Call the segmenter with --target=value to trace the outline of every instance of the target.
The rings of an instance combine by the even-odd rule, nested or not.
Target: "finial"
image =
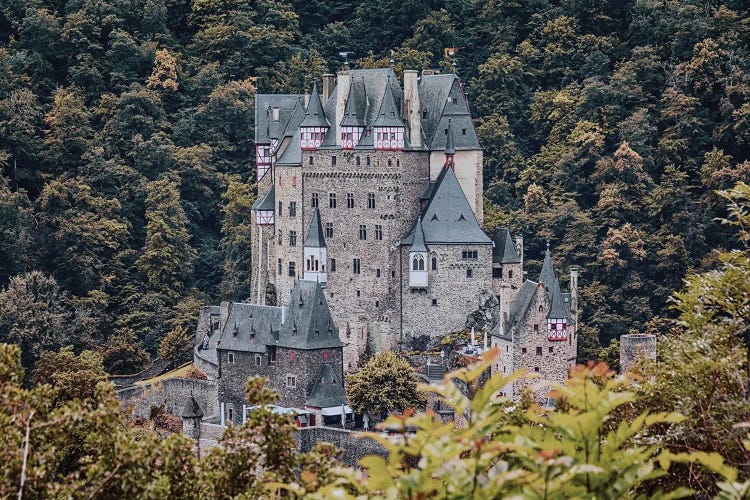
[[[546,241],[546,251],[549,252],[550,250],[550,241],[548,238]]]

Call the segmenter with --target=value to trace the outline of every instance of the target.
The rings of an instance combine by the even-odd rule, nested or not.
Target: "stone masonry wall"
[[[304,225],[303,218],[302,196],[303,188],[302,169],[297,166],[277,166],[273,167],[276,178],[275,203],[275,236],[272,244],[276,246],[275,260],[269,263],[269,268],[275,269],[276,275],[275,280],[271,280],[276,286],[278,304],[285,304],[289,302],[294,283],[302,277],[304,233],[309,225],[309,219]],[[295,262],[295,271],[294,276],[290,276],[289,267],[290,262]],[[290,210],[290,203],[296,203],[296,213],[292,217]],[[293,246],[289,238],[293,231],[296,235],[296,241]],[[278,259],[281,259],[282,274],[278,274]],[[281,203],[281,213],[278,212]]]
[[[163,406],[172,414],[179,415],[186,402],[192,394],[196,399],[204,413],[206,419],[218,414],[217,382],[213,380],[198,380],[175,377],[163,380],[153,384],[131,387],[117,391],[118,397],[125,407],[129,407],[134,416],[145,418],[149,417],[152,406]]]
[[[397,347],[399,328],[399,300],[400,282],[397,274],[399,259],[399,241],[413,228],[419,209],[419,197],[423,192],[429,177],[428,152],[320,150],[303,154],[304,227],[306,232],[313,212],[312,194],[317,192],[322,223],[325,230],[327,224],[333,224],[333,238],[326,238],[328,261],[327,299],[343,341],[348,344],[344,354],[344,369],[351,370],[358,366],[360,355],[369,347],[373,352]],[[354,208],[347,208],[347,192],[354,195]],[[360,273],[354,274],[353,263],[354,258],[360,259]],[[336,208],[330,208],[329,193],[336,193]],[[375,208],[368,208],[368,194],[374,194]],[[360,224],[366,228],[366,239],[360,239]],[[382,239],[376,239],[376,225],[382,227]],[[336,156],[336,166],[332,165],[332,156]],[[335,258],[336,264],[334,272],[332,262]]]
[[[626,334],[620,336],[620,370],[623,372],[627,371],[637,359],[639,355],[643,355],[646,359],[656,360],[656,354],[657,337],[651,334]]]
[[[387,453],[384,447],[379,443],[370,438],[362,436],[360,433],[347,430],[339,429],[328,427],[313,427],[309,428],[302,428],[295,434],[300,445],[300,451],[304,453],[308,452],[319,442],[327,442],[333,444],[344,452],[342,460],[346,465],[353,466],[358,466],[357,462],[362,458],[368,455],[377,455],[383,457],[387,457]]]
[[[428,286],[426,290],[419,289],[411,290],[408,285],[409,260],[407,249],[403,253],[401,268],[403,283],[403,335],[408,349],[408,340],[423,335],[435,337],[464,329],[467,315],[479,307],[479,298],[482,290],[492,291],[491,266],[492,245],[430,245],[428,263]],[[461,253],[465,250],[477,250],[478,258],[474,260],[464,260]],[[433,272],[431,264],[433,257],[437,257],[437,270]],[[466,277],[466,269],[472,269],[472,277]]]

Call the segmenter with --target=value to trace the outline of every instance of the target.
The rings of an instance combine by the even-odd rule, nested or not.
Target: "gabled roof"
[[[390,78],[388,84],[386,87],[383,100],[377,117],[372,125],[375,127],[404,127],[403,121],[401,120],[399,108],[396,103]]]
[[[421,215],[417,221],[416,226],[414,232],[413,242],[410,248],[410,252],[427,252],[427,249],[425,245],[424,236],[421,220]]]
[[[342,121],[340,125],[347,127],[365,127],[369,104],[365,84],[360,81],[352,81],[350,85],[349,95],[348,95]]]
[[[275,165],[286,166],[300,166],[302,161],[300,134],[299,128],[297,128],[283,153],[276,159]]]
[[[325,248],[326,245],[321,222],[318,208],[315,208],[307,235],[303,245],[305,247],[310,247]]]
[[[421,222],[426,244],[491,244],[491,240],[482,230],[466,198],[453,170],[449,168],[444,168],[439,175],[432,195],[422,214]],[[402,240],[402,244],[411,245],[414,238],[414,230],[407,237]]]
[[[320,95],[317,90],[317,84],[315,84],[313,88],[307,108],[305,111],[305,116],[300,125],[302,127],[328,127],[329,125],[327,118],[323,109],[323,106]]]
[[[525,280],[522,284],[515,296],[510,305],[506,330],[507,331],[521,322],[529,307],[539,284],[530,280]]]
[[[421,121],[426,143],[431,151],[446,150],[448,121],[451,120],[454,133],[452,139],[455,150],[470,150],[481,149],[473,124],[470,111],[458,77],[454,74],[445,74],[441,75],[422,75],[419,88],[421,109],[427,112],[427,117]],[[455,98],[456,104],[452,103]]]
[[[493,249],[493,263],[502,264],[520,263],[521,261],[520,256],[512,239],[510,232],[507,228],[498,228],[494,231],[493,240],[495,245]]]
[[[305,403],[307,407],[322,408],[339,406],[347,404],[347,397],[342,382],[331,364],[325,363],[321,365],[318,375],[313,384],[310,394]]]
[[[272,140],[277,140],[282,137],[288,126],[295,107],[303,96],[300,94],[256,94],[255,99],[255,144],[270,144]],[[274,122],[273,118],[273,108],[279,108],[279,120]]]
[[[279,334],[277,346],[304,350],[343,347],[338,331],[331,316],[323,291],[318,282],[299,280],[292,291],[290,305],[287,311],[287,316]]]
[[[275,185],[272,185],[271,189],[261,198],[257,199],[253,205],[252,204],[251,210],[258,211],[274,211],[275,205]]]
[[[282,307],[242,303],[232,303],[229,307],[228,316],[220,335],[220,339],[217,344],[217,349],[261,353],[266,352],[266,346],[275,344],[274,331],[278,331],[281,326],[282,312]]]

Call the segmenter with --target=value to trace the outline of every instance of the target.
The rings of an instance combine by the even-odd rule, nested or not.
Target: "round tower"
[[[204,415],[199,405],[192,394],[186,402],[181,413],[183,424],[183,434],[197,442],[200,438],[200,427],[201,421]]]

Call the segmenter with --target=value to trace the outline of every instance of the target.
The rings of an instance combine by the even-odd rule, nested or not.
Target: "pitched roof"
[[[300,94],[256,94],[255,101],[255,144],[270,144],[272,140],[277,140],[281,138],[288,127],[290,119],[295,108],[303,96]],[[279,108],[279,121],[273,120],[273,108]]]
[[[275,165],[292,166],[300,166],[302,161],[302,157],[300,137],[300,133],[299,128],[297,128],[283,153],[276,159]]]
[[[305,111],[305,116],[300,125],[302,127],[328,127],[329,125],[327,118],[323,109],[323,106],[320,95],[317,90],[317,84],[314,84],[313,90],[310,97],[307,108]]]
[[[507,228],[497,228],[493,235],[493,240],[495,245],[493,249],[493,263],[504,264],[517,263],[521,262],[520,256],[512,239],[510,232]]]
[[[420,216],[417,221],[414,232],[413,242],[410,248],[410,252],[427,252],[427,249],[425,245],[423,229]]]
[[[547,318],[567,319],[570,316],[569,311],[569,306],[566,304],[561,292],[559,281],[554,270],[548,242],[542,267],[540,274],[540,282],[543,283],[550,299],[550,310]]]
[[[482,230],[466,198],[453,170],[449,168],[444,168],[439,175],[431,197],[423,211],[421,223],[426,244],[491,244],[491,240]],[[414,230],[402,240],[402,244],[411,245],[414,238]]]
[[[364,127],[366,123],[367,115],[369,111],[369,102],[364,82],[352,81],[350,85],[349,94],[347,98],[343,119],[340,125],[348,127]]]
[[[510,305],[506,331],[520,323],[529,307],[539,284],[530,280],[525,280],[522,284],[515,296]]]
[[[306,406],[318,408],[322,408],[339,406],[347,404],[347,397],[342,383],[331,364],[325,363],[321,365],[318,375],[313,384],[310,394],[305,403]]]
[[[275,207],[275,185],[272,185],[271,189],[261,198],[257,199],[252,206],[250,210],[261,211],[273,211]]]
[[[242,303],[232,303],[229,307],[228,316],[220,335],[220,339],[217,344],[217,349],[250,352],[265,353],[267,345],[273,345],[277,342],[273,334],[281,328],[282,307]]]
[[[554,269],[548,242],[539,279],[539,281],[545,285],[545,289],[549,292],[552,290],[554,282],[557,280]]]
[[[191,394],[185,405],[182,410],[180,416],[184,418],[203,418],[204,414],[194,396]]]
[[[315,247],[322,248],[326,247],[325,239],[324,237],[318,208],[315,208],[308,232],[303,247]]]
[[[403,121],[401,120],[399,108],[396,104],[392,85],[389,79],[378,115],[373,124],[374,127],[403,127],[404,125]]]
[[[446,147],[447,137],[448,120],[451,120],[454,133],[452,138],[455,150],[468,150],[481,149],[473,124],[470,111],[458,77],[454,74],[441,74],[437,75],[422,75],[419,86],[421,112],[427,111],[427,115],[422,114],[421,123],[426,145],[433,151],[444,151]]]
[[[332,317],[325,296],[318,282],[299,280],[292,291],[290,304],[285,321],[279,333],[278,346],[303,350],[344,347]]]

